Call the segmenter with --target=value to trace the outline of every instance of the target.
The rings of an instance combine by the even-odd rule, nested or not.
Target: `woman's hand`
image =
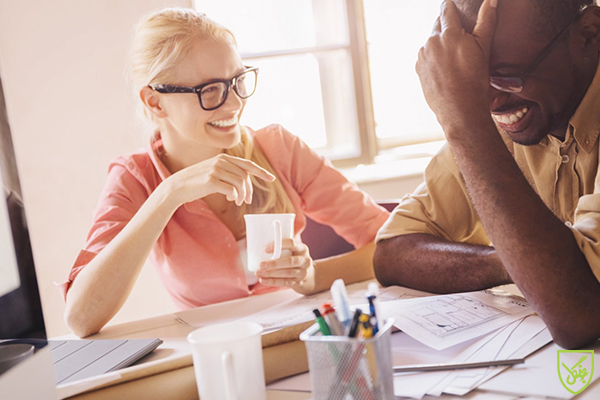
[[[315,283],[314,276],[315,269],[313,260],[310,256],[308,247],[305,244],[296,242],[292,239],[282,239],[282,256],[278,259],[261,262],[256,274],[259,278],[260,283],[267,286],[290,287],[300,294],[310,294],[314,292]],[[273,253],[274,249],[273,242],[264,250],[268,253]]]
[[[266,170],[249,160],[224,154],[220,154],[214,157],[179,171],[166,180],[169,186],[168,192],[176,202],[178,206],[204,197],[214,193],[224,194],[229,201],[234,201],[238,206],[245,202],[249,205],[252,201],[253,187],[249,176],[253,175],[268,182],[273,182],[277,178]]]

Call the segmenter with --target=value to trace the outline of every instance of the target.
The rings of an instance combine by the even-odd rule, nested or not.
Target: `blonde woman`
[[[277,124],[254,131],[241,125],[240,120],[245,103],[255,90],[258,69],[242,64],[232,33],[205,16],[188,9],[165,9],[146,16],[136,31],[131,56],[133,80],[145,114],[156,127],[148,148],[115,159],[110,165],[107,181],[94,215],[94,222],[84,247],[72,268],[67,282],[60,286],[66,298],[66,322],[74,333],[82,337],[98,332],[124,304],[147,258],[155,265],[161,279],[178,309],[191,308],[289,287],[304,295],[327,289],[334,279],[342,278],[349,283],[372,278],[373,238],[389,214],[301,141]],[[293,254],[263,263],[255,275],[246,272],[239,253],[244,250],[245,227],[243,215],[247,213],[280,213],[295,212],[295,239],[284,241],[283,246]],[[312,260],[308,249],[298,238],[306,223],[305,215],[331,226],[358,249],[343,255],[316,261]]]

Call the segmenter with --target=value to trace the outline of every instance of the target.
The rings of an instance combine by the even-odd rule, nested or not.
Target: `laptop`
[[[11,370],[26,359],[34,358],[50,348],[55,372],[56,384],[64,384],[98,375],[128,366],[150,353],[163,342],[159,339],[111,340],[67,340],[47,341],[36,275],[15,157],[2,86],[0,78],[0,188],[0,271],[0,398],[4,398],[3,393],[3,376],[14,380],[16,372]],[[33,377],[24,376],[22,386],[31,386]]]

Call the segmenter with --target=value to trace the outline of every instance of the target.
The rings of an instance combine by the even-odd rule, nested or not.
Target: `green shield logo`
[[[558,375],[563,386],[571,393],[576,395],[582,392],[590,383],[592,379],[594,368],[594,350],[557,350]]]

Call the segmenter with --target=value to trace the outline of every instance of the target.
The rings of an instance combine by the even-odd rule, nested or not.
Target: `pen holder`
[[[320,332],[317,323],[301,333],[300,338],[305,344],[307,351],[312,388],[312,392],[315,400],[383,400],[394,399],[392,362],[391,355],[391,330],[394,320],[389,318],[374,338],[364,339],[351,338],[344,336],[323,336]]]

